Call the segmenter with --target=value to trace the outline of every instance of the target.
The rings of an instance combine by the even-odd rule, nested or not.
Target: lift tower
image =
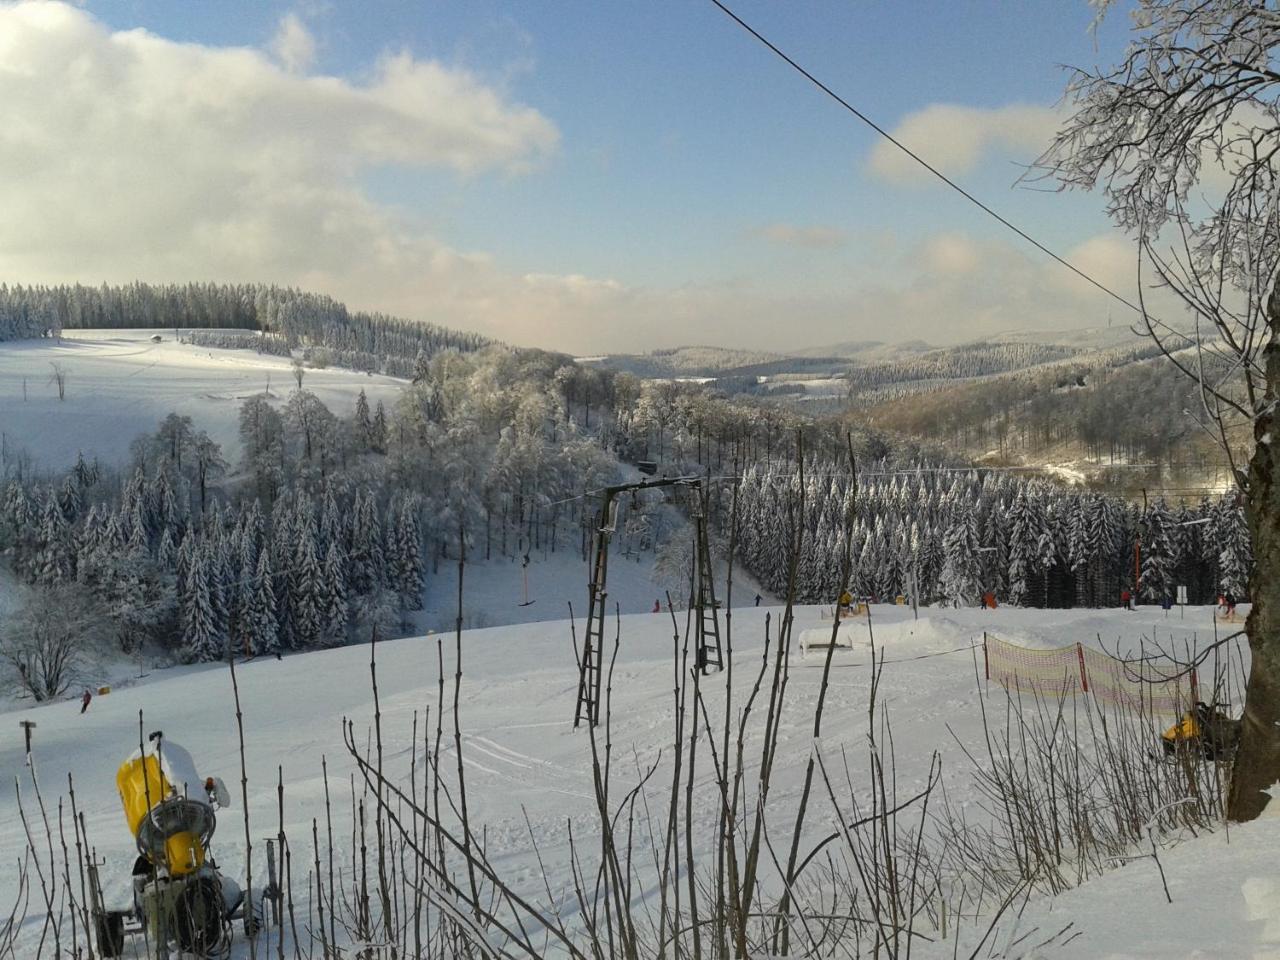
[[[598,724],[602,691],[604,625],[607,606],[607,578],[609,542],[617,524],[617,499],[621,494],[659,487],[683,487],[689,489],[693,498],[691,513],[695,524],[695,567],[691,601],[694,607],[696,667],[705,673],[723,667],[723,661],[707,529],[707,502],[702,478],[694,477],[662,478],[604,487],[589,585],[589,604],[585,636],[579,664],[580,676],[574,724],[575,728],[585,719],[593,726]]]

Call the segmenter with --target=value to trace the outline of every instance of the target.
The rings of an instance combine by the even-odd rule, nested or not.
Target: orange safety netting
[[[1059,696],[1089,693],[1099,702],[1136,709],[1152,714],[1177,716],[1190,708],[1197,698],[1195,670],[1184,673],[1176,664],[1129,663],[1112,657],[1104,652],[1079,644],[1046,650],[1025,648],[984,634],[984,655],[987,678],[1019,693]]]

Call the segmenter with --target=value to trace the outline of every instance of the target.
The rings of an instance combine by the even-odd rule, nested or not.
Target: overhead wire
[[[722,12],[826,95],[947,186],[1011,231],[1043,253],[1113,299],[1140,315],[1145,315],[1142,308],[1093,277],[1012,222],[941,171],[836,92],[739,16],[721,0],[709,0]]]

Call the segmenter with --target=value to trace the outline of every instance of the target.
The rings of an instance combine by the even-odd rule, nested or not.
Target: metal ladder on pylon
[[[695,608],[697,665],[703,674],[724,668],[716,602],[704,504],[700,502],[695,506],[697,583],[695,594]]]
[[[603,638],[607,596],[606,585],[609,537],[612,531],[609,525],[612,520],[610,513],[611,497],[606,497],[595,539],[596,547],[589,589],[589,606],[580,665],[580,676],[574,724],[576,729],[584,718],[593,727],[599,722],[603,665]]]

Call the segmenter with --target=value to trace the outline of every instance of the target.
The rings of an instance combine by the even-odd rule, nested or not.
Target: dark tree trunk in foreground
[[[1255,421],[1255,449],[1249,467],[1247,517],[1253,544],[1254,564],[1250,577],[1249,592],[1252,605],[1246,624],[1251,651],[1251,665],[1238,755],[1233,768],[1228,811],[1231,820],[1254,820],[1272,799],[1264,792],[1280,781],[1280,478],[1275,431],[1280,425],[1274,406],[1280,397],[1280,294],[1273,291],[1268,306],[1270,341],[1263,354],[1267,385],[1263,412]]]

